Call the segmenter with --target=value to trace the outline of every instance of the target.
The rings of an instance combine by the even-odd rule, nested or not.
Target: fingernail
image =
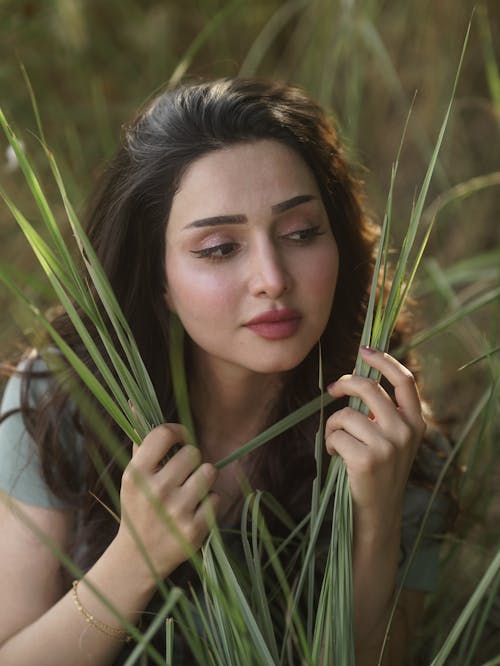
[[[328,385],[327,386],[327,391],[333,390],[334,386],[335,388],[336,382],[334,382]]]
[[[361,345],[360,350],[361,348],[361,351],[366,353],[367,354],[372,354],[376,352],[376,350],[364,345]]]

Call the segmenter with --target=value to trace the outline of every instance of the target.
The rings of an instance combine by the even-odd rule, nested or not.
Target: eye
[[[227,258],[235,252],[238,244],[232,242],[228,242],[205,248],[198,250],[191,250],[192,255],[193,253],[198,258],[208,258],[214,260],[221,260]]]
[[[324,234],[325,232],[321,230],[321,226],[317,225],[316,226],[308,227],[297,230],[283,235],[282,237],[288,240],[296,242],[306,242],[313,239],[313,238]]]

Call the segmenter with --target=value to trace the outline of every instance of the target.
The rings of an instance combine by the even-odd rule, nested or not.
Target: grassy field
[[[24,65],[33,84],[48,142],[59,162],[73,203],[82,206],[96,176],[117,145],[121,126],[153,91],[180,77],[208,77],[243,74],[278,78],[301,84],[332,113],[366,187],[374,217],[382,217],[392,165],[412,98],[416,95],[394,195],[395,243],[404,230],[449,98],[462,44],[474,4],[471,35],[451,120],[425,212],[428,221],[437,214],[434,230],[413,291],[417,324],[415,346],[422,369],[423,389],[441,421],[448,423],[455,441],[464,440],[456,460],[457,473],[453,489],[461,505],[456,526],[443,547],[443,572],[439,588],[429,601],[424,630],[419,642],[415,663],[428,664],[441,645],[499,545],[500,503],[500,471],[498,401],[500,355],[494,353],[461,370],[464,365],[498,348],[500,335],[499,296],[500,259],[499,202],[500,168],[500,4],[496,2],[397,0],[325,0],[226,2],[211,0],[160,1],[0,0],[0,103],[32,153],[55,209],[62,209],[36,136],[35,122],[20,64]],[[490,594],[477,608],[447,664],[484,664],[500,654],[500,581],[497,577]],[[0,207],[0,266],[45,308],[53,299],[27,246],[5,207]],[[20,345],[19,327],[30,337],[30,326],[20,305],[1,292],[2,323],[0,335],[4,357]],[[0,141],[0,185],[36,222],[36,214],[3,137]],[[493,393],[473,424],[468,421],[489,389]]]

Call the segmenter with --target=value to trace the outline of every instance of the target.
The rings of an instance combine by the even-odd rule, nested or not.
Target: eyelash
[[[192,255],[193,253],[198,258],[206,258],[212,261],[223,261],[231,256],[237,244],[232,242],[228,242],[197,250],[191,250]],[[281,238],[297,244],[306,244],[311,241],[316,237],[324,234],[325,232],[320,230],[320,226],[309,227],[285,234]],[[291,238],[299,234],[301,238]],[[217,255],[218,252],[222,252],[222,254]]]

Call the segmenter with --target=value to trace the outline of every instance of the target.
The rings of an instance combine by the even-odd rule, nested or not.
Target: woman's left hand
[[[361,352],[365,361],[380,372],[394,387],[395,402],[376,381],[354,375],[345,375],[327,388],[332,397],[359,396],[372,413],[367,416],[350,407],[339,410],[328,419],[325,434],[327,451],[332,455],[338,453],[346,464],[353,504],[356,539],[382,539],[400,529],[402,501],[411,466],[425,429],[417,387],[412,372],[388,354],[362,347]]]

